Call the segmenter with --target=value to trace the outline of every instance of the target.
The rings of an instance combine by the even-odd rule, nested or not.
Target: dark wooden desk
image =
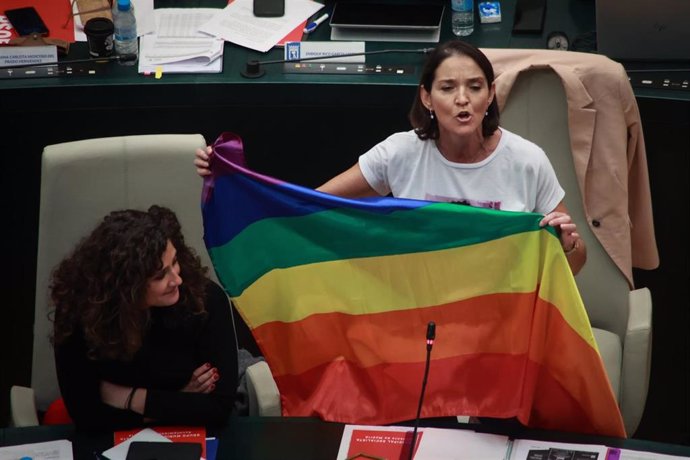
[[[240,459],[245,460],[324,460],[335,459],[338,451],[344,426],[343,424],[322,422],[312,418],[237,417],[230,420],[227,426],[215,432],[209,431],[208,435],[218,437],[219,441],[218,460]],[[636,440],[627,440],[557,433],[534,430],[522,430],[518,432],[494,427],[490,429],[482,425],[460,425],[447,420],[422,421],[422,425],[447,428],[470,429],[522,438],[559,442],[599,444],[615,447],[669,454],[690,456],[690,447]],[[61,439],[68,439],[72,441],[75,460],[93,460],[93,451],[101,452],[112,446],[112,434],[87,435],[75,432],[72,426],[44,426],[27,428],[8,428],[0,430],[0,446],[15,445]]]
[[[316,186],[353,164],[364,151],[393,132],[409,129],[406,116],[416,89],[418,75],[283,75],[279,66],[266,67],[267,75],[259,80],[244,80],[239,73],[248,59],[278,59],[282,54],[278,49],[264,55],[226,43],[223,73],[215,75],[164,75],[161,80],[136,74],[136,68],[112,64],[99,67],[96,76],[84,77],[0,80],[2,159],[0,190],[2,194],[4,275],[0,281],[4,317],[0,329],[0,425],[8,415],[7,392],[12,384],[30,385],[41,153],[45,145],[88,138],[138,134],[171,133],[201,133],[211,143],[221,131],[232,130],[244,137],[250,167],[305,186]],[[637,285],[650,287],[654,300],[654,337],[652,378],[647,407],[638,435],[648,439],[690,443],[690,361],[690,318],[685,287],[690,279],[690,249],[682,229],[690,227],[690,99],[685,92],[636,90],[644,124],[662,268],[652,272],[636,272]],[[572,38],[585,37],[594,30],[594,0],[548,0],[544,33],[537,36],[513,36],[510,32],[516,0],[503,0],[503,23],[478,25],[469,41],[481,47],[543,48],[548,34],[559,29]],[[226,0],[156,0],[156,7],[224,6]],[[421,65],[422,55],[383,55],[367,62]],[[426,47],[430,44],[367,43],[367,50]],[[73,44],[69,59],[87,57],[86,44]],[[330,29],[323,25],[308,40],[327,40]],[[450,38],[449,15],[445,15],[442,40]]]

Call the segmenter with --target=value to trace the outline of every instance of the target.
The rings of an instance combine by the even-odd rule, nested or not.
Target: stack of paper
[[[224,41],[199,32],[199,27],[204,23],[209,21],[219,10],[210,8],[180,9],[169,8],[154,10],[156,21],[156,32],[141,37],[139,55],[139,73],[154,73],[158,71],[165,73],[218,73],[222,71]]]
[[[202,31],[238,45],[259,51],[265,52],[283,41],[288,34],[299,32],[298,28],[303,27],[304,21],[325,6],[312,0],[291,0],[285,3],[285,14],[281,17],[256,17],[253,13],[253,0],[233,0],[230,4],[201,27]]]

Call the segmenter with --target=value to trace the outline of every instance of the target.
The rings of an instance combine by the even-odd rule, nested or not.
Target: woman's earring
[[[433,110],[429,109],[429,115],[431,120],[435,120],[433,119],[435,118]]]
[[[489,114],[488,109],[485,113],[485,116],[488,116]]]

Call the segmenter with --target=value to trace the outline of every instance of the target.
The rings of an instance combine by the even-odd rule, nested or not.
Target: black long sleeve
[[[148,389],[144,415],[154,424],[215,425],[223,423],[230,414],[237,389],[237,352],[229,302],[222,289],[212,282],[208,284],[206,299],[206,315],[193,315],[182,318],[177,307],[152,307],[151,312],[151,323],[141,348],[131,362],[113,361],[94,361],[87,358],[85,342],[81,333],[76,333],[55,349],[55,353],[59,384],[67,409],[79,429],[112,430],[144,425],[144,417],[129,411],[113,408],[100,402],[99,381],[104,380],[117,384]],[[207,362],[218,369],[220,377],[213,392],[208,394],[188,393],[180,391],[188,382],[194,370]]]

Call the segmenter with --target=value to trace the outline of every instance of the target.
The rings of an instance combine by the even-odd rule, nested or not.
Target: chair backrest
[[[612,261],[590,229],[584,210],[571,152],[568,124],[567,99],[560,79],[556,73],[549,69],[529,69],[519,75],[501,112],[501,125],[535,143],[544,149],[557,174],[559,180],[566,193],[565,202],[587,247],[587,263],[575,278],[593,327],[606,330],[618,334],[622,343],[625,337],[629,311],[629,286],[624,276]]]
[[[94,139],[58,144],[45,147],[42,159],[42,166],[37,266],[32,375],[32,386],[35,391],[37,408],[42,411],[59,396],[52,345],[49,338],[53,327],[48,315],[52,308],[49,296],[49,281],[53,269],[74,247],[78,241],[89,233],[101,218],[111,211],[126,208],[147,209],[152,203],[168,207],[176,213],[181,223],[187,244],[195,249],[205,265],[211,266],[204,244],[200,204],[202,182],[193,168],[194,149],[207,145],[201,135],[172,135],[143,135]]]

